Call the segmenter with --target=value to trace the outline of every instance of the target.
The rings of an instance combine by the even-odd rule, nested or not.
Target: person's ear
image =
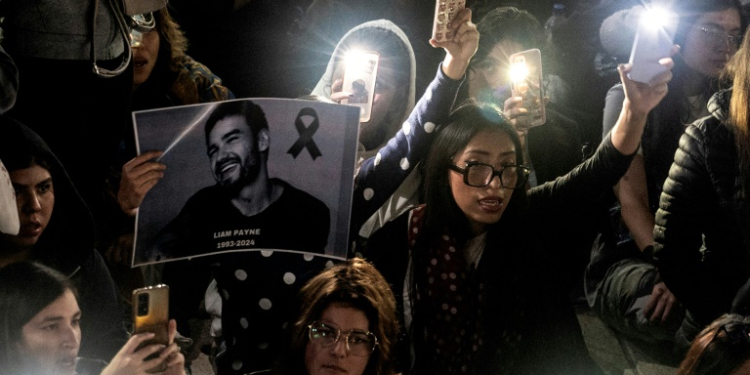
[[[258,133],[258,148],[260,152],[264,152],[267,151],[270,145],[270,138],[268,129],[261,129]]]

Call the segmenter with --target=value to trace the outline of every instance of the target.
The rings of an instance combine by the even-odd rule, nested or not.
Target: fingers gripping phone
[[[448,28],[448,24],[454,19],[457,13],[464,9],[467,0],[436,0],[435,14],[433,23],[432,38],[439,42],[449,40],[453,38],[453,32]]]
[[[133,304],[134,334],[149,332],[156,334],[153,338],[141,344],[137,350],[149,345],[156,344],[169,345],[169,287],[163,283],[158,285],[136,289],[132,293]],[[162,372],[166,370],[166,362],[148,371],[150,373]],[[159,356],[158,352],[146,358],[149,359]]]
[[[528,115],[522,121],[526,122],[525,126],[529,127],[541,125],[546,122],[546,115],[544,99],[541,53],[539,49],[532,49],[516,53],[510,56],[510,73],[512,89],[515,93],[522,96],[524,101],[523,106],[528,111]]]
[[[670,56],[670,52],[673,45],[673,37],[677,23],[675,14],[659,8],[651,8],[644,10],[641,14],[633,45],[629,62],[632,66],[628,76],[631,80],[644,83],[648,83],[659,74],[668,69],[659,64],[659,60]]]
[[[353,51],[346,54],[346,59],[345,70],[343,80],[343,90],[351,92],[351,96],[347,99],[343,99],[341,103],[360,107],[360,122],[365,122],[370,120],[378,68],[379,56],[378,52],[368,51]]]

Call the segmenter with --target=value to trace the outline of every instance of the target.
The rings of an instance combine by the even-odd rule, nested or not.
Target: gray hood
[[[363,23],[353,28],[346,33],[338,43],[327,65],[325,72],[316,85],[311,94],[323,98],[330,99],[331,89],[330,89],[333,82],[333,74],[336,63],[343,58],[344,52],[342,46],[346,45],[347,39],[351,38],[354,33],[360,30],[369,28],[386,30],[392,33],[402,41],[407,52],[410,63],[408,78],[409,84],[407,99],[405,103],[398,103],[391,110],[398,110],[401,115],[399,123],[403,122],[410,114],[415,104],[415,98],[416,62],[413,49],[406,35],[397,25],[390,21],[383,19]],[[376,147],[373,151],[374,154],[380,147]],[[385,142],[391,137],[388,135]]]

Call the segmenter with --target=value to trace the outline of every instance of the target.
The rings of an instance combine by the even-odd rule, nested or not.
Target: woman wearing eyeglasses
[[[673,2],[670,10],[679,16],[673,41],[682,48],[675,58],[674,75],[665,98],[649,115],[639,151],[627,172],[613,190],[614,194],[610,199],[612,218],[615,225],[602,231],[588,267],[585,280],[589,305],[606,324],[627,339],[633,339],[633,344],[652,343],[646,350],[673,347],[675,343],[684,351],[697,330],[687,335],[682,329],[685,315],[682,297],[672,293],[671,286],[661,280],[661,272],[654,264],[652,256],[654,245],[654,220],[665,181],[686,125],[709,114],[707,104],[711,96],[719,87],[719,74],[736,51],[746,24],[739,0],[682,0]],[[630,55],[635,33],[634,27],[644,14],[643,7],[639,6],[615,14],[603,22],[600,32],[602,43],[610,52],[626,60]],[[612,127],[618,116],[624,95],[621,83],[610,89],[605,100],[603,127],[604,134]],[[675,358],[668,352],[663,355],[665,362],[679,361],[681,355]]]
[[[688,125],[682,137],[662,193],[656,217],[654,256],[664,282],[687,309],[689,318],[682,327],[694,335],[721,315],[729,312],[750,315],[750,212],[747,198],[750,191],[750,43],[747,31],[741,48],[728,65],[728,75],[733,81],[732,88],[715,94],[709,106],[711,115]]]
[[[498,108],[490,104],[465,103],[453,112],[435,139],[425,164],[424,195],[425,204],[406,213],[377,232],[368,244],[367,253],[392,286],[404,319],[414,361],[409,365],[410,353],[399,357],[402,373],[424,374],[594,374],[602,373],[590,358],[567,293],[562,289],[553,264],[547,263],[547,252],[561,251],[554,238],[545,238],[545,230],[564,221],[571,221],[584,205],[591,204],[604,191],[614,185],[626,170],[638,146],[647,114],[664,96],[671,72],[665,72],[649,85],[629,81],[626,75],[630,67],[622,66],[621,73],[628,95],[620,119],[594,156],[564,176],[529,190],[525,189],[529,169],[525,167],[518,134]],[[661,62],[671,69],[671,58]]]
[[[278,374],[296,375],[303,374],[311,375],[332,374],[365,375],[392,374],[391,354],[398,330],[394,296],[384,278],[370,263],[359,258],[354,258],[325,270],[313,278],[301,289],[299,314],[292,328],[290,349],[278,366]]]
[[[750,374],[750,318],[735,314],[726,314],[717,319],[699,333],[693,342],[676,375],[743,375]]]

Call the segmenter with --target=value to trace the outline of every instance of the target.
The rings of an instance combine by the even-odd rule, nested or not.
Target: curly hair
[[[182,61],[186,54],[188,46],[188,41],[180,27],[169,13],[167,6],[154,13],[156,24],[155,30],[159,33],[160,41],[160,46],[157,61],[157,69],[161,66],[172,72],[178,72],[182,67]]]
[[[378,338],[378,345],[375,354],[371,356],[364,373],[368,375],[380,375],[392,373],[393,364],[391,358],[399,327],[396,311],[395,297],[385,279],[373,265],[360,258],[354,258],[332,267],[322,272],[307,282],[300,292],[301,303],[298,316],[292,328],[291,347],[287,354],[286,360],[281,363],[282,373],[293,374],[305,373],[305,352],[308,342],[308,325],[320,318],[324,310],[333,303],[341,303],[362,311],[369,321],[369,329]]]

